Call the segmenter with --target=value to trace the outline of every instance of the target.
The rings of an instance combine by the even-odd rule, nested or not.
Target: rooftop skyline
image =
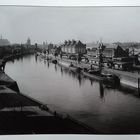
[[[33,44],[37,42],[37,43],[41,43],[44,41],[55,43],[61,43],[68,39],[73,39],[80,40],[85,43],[90,42],[94,42],[98,41],[102,39],[103,42],[140,42],[140,17],[139,15],[140,11],[140,7],[27,7],[5,6],[0,6],[0,17],[1,21],[0,28],[1,33],[5,39],[6,38],[12,43],[22,43],[26,42],[27,38],[30,37]]]

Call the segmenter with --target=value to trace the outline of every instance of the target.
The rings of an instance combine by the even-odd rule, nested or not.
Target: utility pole
[[[105,48],[106,47],[102,44],[104,43],[100,43],[99,46],[98,50],[99,48],[99,69],[101,73],[103,61],[103,52]]]

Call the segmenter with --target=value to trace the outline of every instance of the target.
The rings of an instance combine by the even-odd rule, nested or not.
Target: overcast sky
[[[120,41],[124,42],[129,41],[140,41],[140,7],[9,7],[0,6],[0,34],[2,34],[3,38],[7,38],[11,43],[19,42],[17,43],[24,43],[30,36],[32,43],[41,43],[44,41],[55,43],[63,42],[66,39],[75,39],[80,40],[84,42],[92,42],[100,40],[102,38],[103,42],[111,42]]]

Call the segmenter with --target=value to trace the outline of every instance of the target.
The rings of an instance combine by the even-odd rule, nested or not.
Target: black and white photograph
[[[0,6],[0,135],[54,134],[72,134],[101,135],[140,134],[140,14],[140,7],[124,6],[118,7],[112,6],[74,6],[10,6]]]

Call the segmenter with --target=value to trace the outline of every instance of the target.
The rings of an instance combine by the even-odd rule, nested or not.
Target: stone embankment
[[[98,133],[98,132],[82,123],[74,119],[68,115],[64,115],[66,116],[60,114],[55,111],[50,110],[50,108],[42,103],[20,92],[20,90],[16,81],[9,77],[5,72],[1,71],[0,72],[0,134],[93,134]]]

